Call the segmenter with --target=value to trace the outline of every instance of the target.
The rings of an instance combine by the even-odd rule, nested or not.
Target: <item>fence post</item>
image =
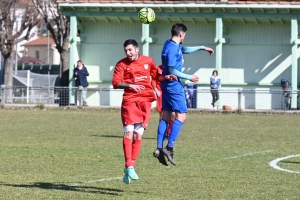
[[[79,106],[83,106],[82,97],[83,88],[84,87],[80,86],[78,88],[79,96],[78,94],[79,97],[79,101],[78,99],[79,103]]]
[[[1,103],[3,103],[3,105],[6,101],[6,97],[5,96],[6,92],[5,85],[1,85],[2,95]]]
[[[238,109],[240,112],[241,108],[241,89],[238,89]]]

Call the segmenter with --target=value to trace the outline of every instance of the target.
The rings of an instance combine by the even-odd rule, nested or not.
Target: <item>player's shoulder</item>
[[[144,62],[154,62],[153,58],[149,56],[141,55],[140,54],[140,58],[139,56],[140,60],[142,60]]]
[[[116,66],[122,66],[127,64],[128,62],[128,58],[126,57],[120,60],[116,63]]]

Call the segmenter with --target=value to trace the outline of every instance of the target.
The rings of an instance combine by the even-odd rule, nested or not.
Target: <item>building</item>
[[[109,88],[114,67],[117,61],[124,56],[122,45],[125,40],[131,38],[138,40],[143,54],[152,56],[158,65],[160,64],[160,53],[165,40],[170,38],[170,29],[173,23],[182,22],[188,26],[188,34],[184,42],[185,46],[200,45],[212,47],[216,53],[211,57],[203,53],[199,53],[185,56],[185,67],[184,72],[191,74],[196,74],[201,78],[197,88],[208,89],[209,78],[213,69],[217,69],[222,80],[222,90],[252,89],[256,91],[262,90],[281,89],[279,81],[283,78],[290,80],[293,90],[297,90],[299,79],[298,71],[300,50],[298,46],[300,42],[298,32],[299,28],[300,2],[293,0],[264,1],[260,0],[247,1],[243,0],[223,1],[201,0],[179,0],[175,1],[165,0],[77,0],[57,0],[63,13],[70,18],[71,23],[70,50],[70,66],[74,66],[75,61],[80,57],[85,63],[89,70],[94,72],[90,79],[96,88],[102,85]],[[137,16],[138,10],[144,7],[150,7],[156,12],[156,21],[149,25],[141,24]],[[261,103],[255,97],[251,99],[245,97],[243,107],[251,107],[259,109]],[[209,106],[210,96],[205,96],[197,99],[199,107]],[[292,107],[296,107],[296,95],[292,96]],[[269,100],[271,109],[273,98],[271,94],[266,96]],[[225,104],[227,100],[225,96],[221,97],[221,102]],[[76,34],[78,30],[82,33],[78,38]]]
[[[24,57],[30,57],[43,61],[43,63],[47,64],[56,65],[60,63],[60,56],[56,48],[56,45],[54,41],[51,37],[39,37],[35,39],[23,44],[22,46],[24,47],[23,53]]]

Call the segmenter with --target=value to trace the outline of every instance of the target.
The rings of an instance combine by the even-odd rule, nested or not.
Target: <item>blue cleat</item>
[[[124,173],[123,182],[125,182],[126,184],[130,184],[131,180],[127,173],[126,167],[124,170],[125,175]]]
[[[139,179],[138,175],[137,174],[134,169],[135,168],[131,166],[126,169],[126,173],[124,173],[128,175],[130,179],[135,180]]]

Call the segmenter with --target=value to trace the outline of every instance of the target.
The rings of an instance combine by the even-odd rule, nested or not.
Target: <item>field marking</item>
[[[228,158],[224,158],[227,159],[233,159],[243,157],[252,155],[256,154],[260,154],[273,151],[274,150],[267,150],[265,151],[253,152],[244,154],[237,156],[230,157]]]
[[[296,157],[300,157],[300,154],[296,154],[298,155],[292,155],[280,158],[278,158],[274,160],[273,159],[270,163],[270,166],[278,170],[287,172],[292,173],[300,173],[299,171],[295,171],[284,169],[278,166],[277,163],[283,160],[290,158]]]
[[[87,181],[83,182],[79,182],[68,185],[70,186],[79,186],[93,183],[100,182],[108,181],[113,180],[121,179],[124,177],[117,177],[113,178],[102,179]],[[64,186],[59,186],[62,187]]]

